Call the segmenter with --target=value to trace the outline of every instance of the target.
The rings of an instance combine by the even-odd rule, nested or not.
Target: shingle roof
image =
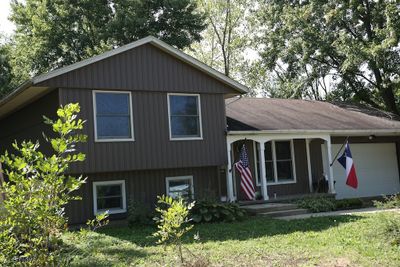
[[[354,105],[337,104],[319,101],[288,99],[254,98],[234,98],[226,100],[226,107],[228,126],[229,131],[270,130],[374,130],[400,130],[400,123],[399,118],[393,114]]]

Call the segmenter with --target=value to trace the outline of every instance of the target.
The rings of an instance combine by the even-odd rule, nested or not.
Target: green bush
[[[378,208],[382,208],[386,209],[393,208],[400,208],[400,193],[390,196],[386,196],[383,201],[374,201],[374,205]]]
[[[362,208],[364,204],[362,200],[358,198],[353,198],[351,199],[345,199],[337,200],[335,201],[336,209],[341,210],[345,209]]]
[[[298,201],[297,204],[300,208],[307,209],[314,213],[321,212],[332,211],[336,210],[335,200],[331,198],[323,197],[307,197],[309,198],[304,198]]]
[[[194,223],[208,222],[227,221],[229,222],[243,219],[245,216],[245,211],[238,205],[234,203],[219,203],[215,201],[205,200],[196,202],[194,206],[191,211],[191,218]]]
[[[39,142],[24,141],[20,144],[13,143],[15,154],[6,153],[0,157],[0,161],[3,165],[5,174],[8,179],[0,185],[0,194],[4,193],[6,197],[2,203],[2,211],[0,223],[0,266],[57,266],[61,249],[61,234],[66,230],[67,220],[64,211],[69,201],[77,199],[72,193],[80,188],[86,181],[85,177],[65,175],[70,163],[81,162],[85,159],[85,155],[76,151],[76,145],[86,140],[86,136],[80,133],[85,122],[77,118],[80,109],[78,104],[69,104],[57,110],[58,117],[55,121],[45,118],[45,123],[50,125],[54,133],[52,138],[46,138],[53,150],[52,156],[41,152]]]
[[[137,225],[150,225],[154,224],[154,220],[153,219],[155,216],[155,212],[151,210],[148,206],[141,202],[140,202],[133,200],[129,201],[128,210],[128,215],[127,219],[129,227],[133,227]]]

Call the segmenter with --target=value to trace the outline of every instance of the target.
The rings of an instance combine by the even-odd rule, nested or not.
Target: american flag
[[[241,181],[240,183],[241,187],[245,194],[248,200],[254,200],[255,196],[255,189],[253,183],[252,175],[249,166],[249,162],[245,145],[243,143],[240,154],[240,160],[235,163],[236,170],[237,169],[241,176]]]

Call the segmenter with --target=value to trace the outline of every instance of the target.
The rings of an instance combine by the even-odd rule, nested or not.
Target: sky
[[[13,23],[8,20],[8,17],[10,13],[10,0],[0,0],[0,32],[9,35],[12,33],[15,27]]]

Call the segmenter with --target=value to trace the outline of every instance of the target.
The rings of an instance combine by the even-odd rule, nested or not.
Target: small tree
[[[193,225],[185,226],[189,221],[188,217],[189,215],[190,209],[194,206],[194,202],[188,204],[181,198],[177,199],[167,196],[158,197],[158,205],[156,211],[160,213],[160,218],[156,218],[158,230],[154,235],[154,236],[159,238],[158,243],[166,245],[173,245],[178,252],[182,264],[183,263],[182,244],[181,239],[186,233],[192,229]]]
[[[55,154],[47,156],[39,150],[40,146],[39,142],[24,141],[20,144],[13,143],[16,154],[6,153],[0,157],[0,161],[5,168],[4,173],[8,179],[0,187],[0,193],[4,193],[6,197],[3,202],[4,208],[4,213],[0,222],[0,265],[5,266],[13,265],[18,262],[25,266],[42,266],[55,265],[56,256],[59,249],[60,236],[66,227],[67,219],[64,212],[65,205],[70,201],[79,198],[71,194],[78,189],[85,183],[86,178],[67,175],[65,173],[71,163],[84,161],[85,155],[75,151],[76,144],[86,141],[86,136],[79,133],[83,128],[84,122],[76,117],[80,110],[79,104],[69,104],[57,110],[58,119],[54,120],[44,117],[45,123],[52,126],[52,130],[55,134],[54,138],[45,138],[50,144]]]

